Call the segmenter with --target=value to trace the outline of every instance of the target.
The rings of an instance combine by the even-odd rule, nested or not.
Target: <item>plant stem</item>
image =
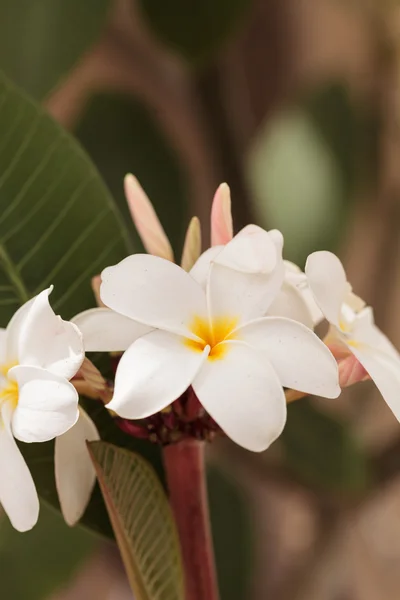
[[[204,463],[204,442],[193,439],[187,439],[164,447],[164,461],[170,494],[170,501],[176,522],[181,545],[185,575],[186,600],[215,600],[219,598],[210,525]]]

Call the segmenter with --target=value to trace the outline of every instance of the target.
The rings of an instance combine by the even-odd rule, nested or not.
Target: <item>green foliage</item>
[[[90,554],[94,548],[95,538],[81,529],[72,529],[66,526],[60,515],[42,506],[39,521],[35,528],[29,532],[22,534],[14,530],[6,517],[2,514],[0,524],[0,565],[1,597],[8,600],[43,600],[68,583],[77,569]]]
[[[251,508],[244,492],[220,470],[214,467],[207,470],[207,479],[211,521],[219,586],[220,590],[221,600],[242,600],[249,597],[249,591],[252,578],[254,524],[251,514]]]
[[[110,517],[131,587],[137,600],[184,600],[183,574],[179,542],[175,524],[166,494],[150,465],[138,455],[104,442],[90,442],[90,451],[103,495]]]
[[[285,456],[288,466],[299,476],[307,482],[322,489],[343,493],[358,493],[365,489],[369,481],[370,475],[366,456],[351,430],[349,425],[319,410],[308,401],[302,400],[290,405],[288,411],[288,420],[281,438],[285,451]]]
[[[0,68],[15,82],[36,98],[42,98],[64,77],[98,36],[104,23],[110,3],[109,0],[3,0],[0,4]]]
[[[252,0],[193,0],[189,2],[182,0],[171,0],[167,2],[160,0],[140,0],[139,4],[146,19],[158,37],[186,58],[194,63],[201,64],[211,59],[214,54],[238,26],[252,5]]]
[[[140,243],[129,213],[123,190],[123,178],[129,171],[137,177],[151,200],[176,253],[180,256],[185,232],[188,221],[188,196],[185,176],[178,157],[149,111],[141,104],[130,97],[119,95],[97,95],[92,99],[77,128],[75,133],[92,158],[112,192],[132,234],[136,248],[140,248]]]

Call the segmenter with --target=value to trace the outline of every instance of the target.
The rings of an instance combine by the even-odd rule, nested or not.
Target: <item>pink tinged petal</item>
[[[223,246],[215,246],[208,249],[202,253],[190,271],[190,275],[200,284],[203,289],[205,289],[207,282],[210,269],[213,262],[216,258],[223,248]]]
[[[310,255],[307,260],[305,270],[309,286],[312,292],[316,302],[326,319],[331,323],[339,327],[340,313],[342,305],[350,291],[350,286],[347,281],[345,272],[341,262],[333,253],[325,251],[319,251]]]
[[[343,359],[338,363],[339,371],[339,383],[342,388],[351,386],[366,379],[369,379],[369,375],[365,369],[353,354],[351,354]]]
[[[396,359],[392,356],[381,351],[363,344],[349,344],[350,349],[367,372],[373,381],[396,418],[400,421],[400,359]]]
[[[223,342],[226,352],[221,359],[207,361],[192,384],[194,391],[205,409],[231,439],[248,450],[259,452],[265,450],[281,433],[286,421],[286,403],[282,386],[274,369],[262,353],[244,343],[238,342]]]
[[[193,217],[190,222],[186,234],[183,248],[181,264],[182,268],[186,271],[190,271],[200,256],[201,252],[201,228],[199,219],[197,217]]]
[[[99,307],[103,307],[105,306],[101,300],[100,296],[101,276],[97,275],[91,278],[91,285],[96,301],[97,306]]]
[[[8,375],[18,383],[19,392],[18,403],[12,417],[12,430],[15,437],[24,442],[42,442],[50,440],[64,433],[75,424],[78,418],[78,395],[73,385],[64,378],[38,367],[21,365],[11,368]]]
[[[252,322],[237,330],[237,337],[262,352],[274,368],[282,385],[306,393],[331,398],[337,398],[341,391],[338,380],[338,369],[337,364],[332,354],[326,346],[311,330],[300,323],[288,319],[277,317],[267,317]]]
[[[80,408],[79,413],[79,418],[75,425],[64,434],[55,439],[55,480],[62,513],[67,524],[71,526],[75,525],[83,515],[90,499],[96,478],[95,471],[88,452],[86,441],[94,441],[100,439],[96,426],[84,410]]]
[[[83,361],[84,355],[83,340],[80,332],[76,326],[70,322],[62,320],[60,316],[56,316],[49,303],[48,297],[52,289],[52,287],[40,293],[33,301],[21,327],[19,342],[19,362],[23,364],[41,367],[50,371],[56,375],[70,379],[75,375]]]
[[[187,345],[184,338],[162,331],[154,331],[135,342],[124,354],[119,362],[116,374],[114,395],[107,408],[116,412],[119,416],[129,419],[141,419],[156,413],[166,407],[183,394],[190,385],[210,352],[208,345],[203,352],[194,349]]]
[[[181,335],[194,337],[189,328],[194,316],[204,317],[207,313],[205,293],[195,280],[179,266],[158,257],[140,254],[136,254],[128,257],[115,266],[105,269],[102,274],[101,298],[107,306],[119,313],[147,325]]]
[[[314,322],[308,305],[301,291],[297,287],[286,282],[284,282],[277,296],[268,309],[268,316],[277,316],[289,318],[299,322],[311,329],[314,327]]]
[[[225,183],[222,183],[217,190],[214,197],[211,212],[211,245],[213,246],[226,244],[233,238],[233,225],[231,209],[231,198],[229,186]]]
[[[284,274],[284,268],[281,254],[269,233],[256,226],[251,226],[240,232],[230,243],[225,246],[212,265],[210,272],[208,286],[208,295],[210,311],[214,318],[228,315],[242,322],[265,315],[269,307],[277,295],[282,285]]]
[[[14,528],[21,532],[30,530],[37,523],[39,512],[39,500],[31,474],[25,461],[14,439],[11,431],[10,422],[12,415],[12,406],[5,401],[1,406],[0,423],[0,503],[8,516]]]
[[[72,321],[79,329],[82,334],[85,351],[89,352],[94,351],[104,352],[125,351],[135,340],[151,331],[151,328],[135,321],[112,310],[107,308],[94,308],[83,312],[75,316]]]
[[[150,254],[172,261],[174,260],[173,252],[170,243],[150,201],[137,179],[129,173],[125,178],[124,182],[126,199],[132,218],[146,251]]]

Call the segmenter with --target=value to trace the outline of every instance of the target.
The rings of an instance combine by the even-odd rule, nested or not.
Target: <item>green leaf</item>
[[[131,586],[137,600],[184,600],[183,575],[178,537],[167,497],[158,479],[148,463],[138,455],[102,441],[89,443],[89,447],[100,485]]]
[[[219,469],[212,467],[207,470],[207,481],[211,521],[217,571],[221,600],[242,600],[250,597],[250,589],[253,575],[254,555],[253,557],[255,523],[252,517],[250,503],[243,490],[233,481]]]
[[[0,74],[0,128],[2,132],[0,148],[0,323],[4,326],[17,308],[26,300],[51,284],[56,285],[51,300],[53,307],[65,317],[70,317],[79,311],[93,305],[93,296],[90,285],[90,278],[106,266],[122,259],[128,252],[128,236],[113,202],[98,173],[79,145],[40,108]]]
[[[188,217],[188,192],[185,174],[177,156],[149,110],[139,102],[130,97],[123,95],[100,94],[94,97],[89,104],[76,129],[75,133],[94,161],[112,192],[127,223],[136,247],[140,249],[141,245],[131,219],[123,190],[123,177],[129,172],[133,173],[139,180],[150,199],[178,257],[180,258]]]
[[[167,2],[160,0],[140,0],[139,3],[143,13],[149,24],[162,41],[166,43],[189,60],[197,64],[207,62],[227,39],[232,32],[239,26],[252,4],[252,0],[193,0],[189,2],[182,0],[171,0]]]
[[[308,401],[302,400],[289,405],[287,423],[281,438],[285,451],[285,455],[288,466],[299,476],[306,481],[322,489],[347,493],[357,493],[365,489],[370,479],[370,474],[366,456],[357,440],[354,436],[349,425],[319,410]]]
[[[0,565],[1,597],[5,599],[20,600],[41,600],[48,598],[62,587],[66,585],[81,565],[90,555],[95,546],[95,538],[81,529],[72,529],[66,526],[60,515],[42,506],[39,520],[34,529],[29,532],[22,534],[14,530],[7,518],[3,514],[0,523]]]
[[[0,68],[16,83],[37,98],[42,98],[68,73],[82,55],[97,38],[105,21],[111,0],[42,0],[38,1],[26,0],[3,0],[0,4]]]

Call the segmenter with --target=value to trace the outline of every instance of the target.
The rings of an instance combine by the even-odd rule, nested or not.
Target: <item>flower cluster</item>
[[[308,258],[304,274],[297,266],[282,259],[283,237],[277,230],[266,231],[252,224],[233,235],[229,189],[224,183],[215,194],[211,216],[212,246],[200,255],[200,226],[197,218],[190,222],[180,265],[174,264],[171,246],[146,195],[132,176],[126,178],[126,193],[131,212],[148,254],[135,254],[101,272],[101,286],[97,287],[99,307],[83,312],[67,323],[53,313],[48,301],[50,288],[29,301],[18,311],[0,337],[0,502],[15,527],[21,531],[31,528],[37,520],[39,504],[32,477],[15,441],[40,442],[55,438],[55,476],[63,514],[68,524],[74,524],[84,513],[95,479],[85,442],[99,437],[95,426],[78,404],[78,392],[96,386],[88,376],[84,350],[118,353],[115,380],[105,404],[124,431],[168,444],[189,435],[209,439],[220,431],[248,450],[263,451],[280,435],[285,424],[287,399],[312,394],[336,399],[342,387],[371,377],[395,415],[400,421],[400,355],[374,323],[371,308],[353,294],[339,259],[329,252],[316,252]],[[325,318],[330,323],[327,337],[322,341],[314,332],[314,326]],[[83,377],[87,388],[78,387]]]

